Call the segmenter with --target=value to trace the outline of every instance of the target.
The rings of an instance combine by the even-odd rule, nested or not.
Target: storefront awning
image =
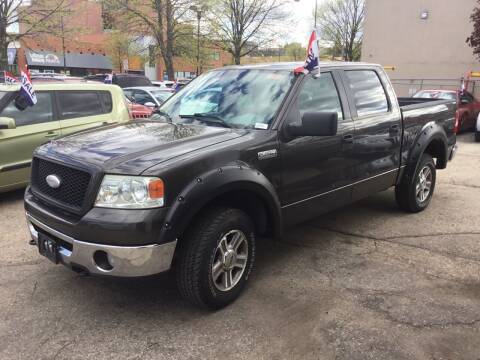
[[[74,53],[67,53],[65,56],[66,68],[75,68],[98,69],[110,70],[113,68],[111,60],[108,56]],[[61,67],[65,67],[63,54],[45,51],[39,51],[26,50],[26,59],[29,66]]]

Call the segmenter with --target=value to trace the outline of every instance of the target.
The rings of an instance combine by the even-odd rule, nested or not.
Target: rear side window
[[[113,106],[112,101],[112,97],[110,92],[108,91],[99,91],[100,98],[104,108],[104,112],[106,113],[110,113],[112,110]]]
[[[43,123],[53,121],[53,110],[51,93],[47,92],[36,92],[37,102],[34,106],[28,107],[22,111],[17,109],[14,103],[14,99],[12,99],[0,114],[3,117],[9,117],[14,119],[17,127],[22,126]]]
[[[360,117],[388,112],[389,108],[388,101],[384,89],[376,72],[372,70],[357,70],[353,71],[346,71],[345,73],[349,82],[349,86],[354,98],[357,114]]]
[[[302,116],[306,112],[338,112],[338,119],[343,119],[343,115],[340,98],[331,73],[322,73],[320,78],[308,77],[304,82],[298,96],[298,107]]]
[[[99,94],[95,91],[59,91],[57,94],[58,103],[60,111],[60,115],[62,119],[66,119],[97,115],[104,113]]]

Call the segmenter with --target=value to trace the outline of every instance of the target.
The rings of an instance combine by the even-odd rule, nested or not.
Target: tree
[[[218,0],[213,5],[210,18],[211,29],[213,37],[220,40],[224,44],[225,50],[232,54],[235,64],[240,64],[241,58],[249,54],[259,47],[272,40],[275,25],[280,25],[279,20],[285,21],[287,17],[283,10],[284,0]]]
[[[44,34],[48,34],[52,35],[59,34],[60,29],[58,25],[61,17],[69,12],[69,4],[68,0],[36,0],[32,3],[21,0],[0,0],[0,70],[7,68],[8,64],[7,55],[7,51],[9,43],[21,40],[22,38]]]
[[[347,61],[356,61],[360,59],[362,39],[363,39],[363,26],[365,15],[365,0],[328,0],[319,10],[318,16],[322,39],[332,41],[335,49],[340,49],[342,58]]]
[[[180,37],[192,34],[186,34],[183,23],[187,21],[189,16],[189,7],[192,1],[184,0],[104,0],[109,11],[116,12],[128,17],[130,30],[137,33],[142,33],[153,36],[165,65],[169,80],[174,80],[174,64],[173,59],[175,55],[176,44]]]
[[[294,61],[301,60],[303,60],[306,56],[306,48],[303,47],[300,43],[294,42],[292,43],[287,44],[284,46],[284,50],[287,56],[292,57]]]
[[[473,49],[474,56],[475,54],[479,60],[480,58],[480,7],[476,7],[470,17],[470,20],[473,24],[473,30],[471,34],[466,40],[467,44]],[[479,6],[480,4],[480,0],[478,2]]]

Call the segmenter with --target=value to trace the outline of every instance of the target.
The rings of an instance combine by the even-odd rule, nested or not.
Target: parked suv
[[[31,186],[25,192],[25,208],[31,235],[40,253],[55,263],[62,263],[75,270],[95,274],[125,277],[146,276],[174,269],[180,293],[195,304],[213,309],[227,305],[241,293],[254,266],[257,239],[266,236],[281,237],[286,228],[394,186],[397,203],[404,211],[417,212],[427,209],[434,192],[437,169],[444,169],[455,153],[456,139],[454,132],[456,104],[454,100],[398,99],[382,66],[364,64],[334,63],[322,64],[320,77],[316,71],[308,75],[294,73],[293,69],[301,64],[280,64],[228,67],[205,73],[164,103],[160,109],[159,120],[139,121],[66,137],[38,148],[34,155]]]
[[[125,122],[129,120],[129,115],[122,90],[117,86],[92,83],[34,83],[38,103],[21,111],[15,104],[19,87],[14,85],[0,85],[0,193],[22,187],[28,184],[32,154],[35,148],[51,139],[70,134],[82,130],[107,124]]]

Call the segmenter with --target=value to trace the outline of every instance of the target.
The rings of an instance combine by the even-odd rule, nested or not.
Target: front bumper
[[[122,277],[137,277],[153,275],[166,271],[170,269],[176,245],[176,241],[160,244],[133,246],[117,246],[92,243],[77,240],[61,232],[54,229],[35,218],[27,212],[26,215],[29,229],[33,240],[38,241],[38,231],[42,232],[54,238],[57,242],[60,262],[73,269],[85,271],[89,273],[94,274]]]

